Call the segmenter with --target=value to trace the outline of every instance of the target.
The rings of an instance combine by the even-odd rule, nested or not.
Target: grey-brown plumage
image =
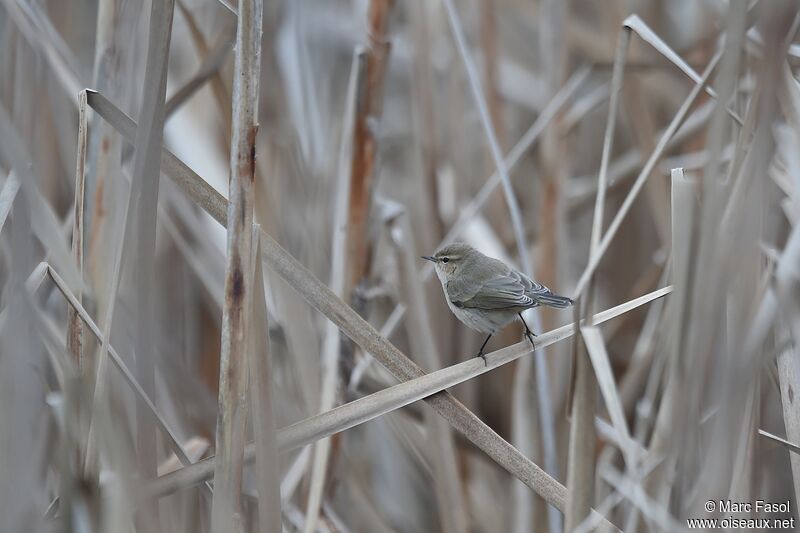
[[[553,294],[548,288],[534,281],[524,274],[512,269],[500,260],[488,257],[465,243],[454,243],[441,249],[433,256],[422,257],[434,262],[437,275],[442,285],[448,305],[457,318],[471,328],[489,335],[480,350],[479,355],[483,356],[483,349],[491,336],[517,318],[523,321],[529,339],[532,334],[522,318],[521,311],[538,306],[562,308],[572,305],[573,301],[566,297]]]

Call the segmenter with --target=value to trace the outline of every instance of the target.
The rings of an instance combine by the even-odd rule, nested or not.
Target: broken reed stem
[[[85,90],[79,94],[79,112],[75,184],[73,208],[72,255],[79,273],[83,274],[84,255],[83,253],[84,219],[85,177],[85,165],[87,141],[87,118],[86,114],[87,104]],[[88,373],[83,348],[83,326],[77,312],[73,307],[67,306],[67,323],[66,346],[67,350],[73,358],[80,374],[85,377]],[[84,466],[80,461],[85,460],[86,440],[85,409],[76,408],[74,412],[77,416],[79,430],[75,436],[77,440],[77,453],[80,458],[78,471],[83,471]],[[82,291],[79,287],[76,292],[77,301],[82,302]],[[80,401],[76,397],[75,402]]]
[[[87,119],[86,115],[87,103],[86,91],[80,91],[79,102],[78,138],[75,178],[75,185],[73,207],[72,256],[79,272],[83,274],[84,202],[85,194],[85,165],[87,141]],[[81,373],[85,370],[85,363],[83,359],[82,338],[82,324],[75,310],[69,306],[67,316],[67,338],[66,342],[68,350],[75,360]],[[79,302],[82,300],[82,290],[78,289],[76,296]]]
[[[650,45],[658,52],[675,65],[693,81],[700,84],[701,77],[693,68],[660,37],[636,14],[632,14],[623,21],[623,28],[636,32],[639,37]],[[743,124],[742,118],[732,109],[728,105],[723,99],[724,111],[730,116],[732,120],[740,126]],[[706,84],[704,87],[704,91],[715,100],[719,100],[718,95],[710,85]]]
[[[245,306],[253,287],[254,273],[250,267],[254,245],[252,233],[256,145],[262,27],[262,0],[241,0],[239,4],[232,101],[232,116],[233,132],[231,142],[228,216],[227,249],[221,342],[219,396],[216,435],[216,452],[221,458],[214,471],[214,493],[211,516],[211,530],[218,532],[242,528],[244,520],[241,505],[243,457],[245,438],[247,375],[247,343],[252,311]]]

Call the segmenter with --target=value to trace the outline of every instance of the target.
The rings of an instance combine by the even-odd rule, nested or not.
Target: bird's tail
[[[569,298],[562,296],[556,295],[552,293],[537,295],[536,299],[539,304],[542,305],[560,309],[568,307],[573,304],[573,300]]]

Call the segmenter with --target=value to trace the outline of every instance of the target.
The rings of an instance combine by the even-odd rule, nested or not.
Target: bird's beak
[[[436,263],[436,259],[434,257],[430,256],[421,256],[421,258],[432,262]]]

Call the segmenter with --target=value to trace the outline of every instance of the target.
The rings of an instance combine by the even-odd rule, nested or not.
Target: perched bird
[[[433,255],[421,257],[434,263],[436,273],[442,285],[448,306],[458,319],[471,328],[488,335],[477,354],[486,361],[483,351],[490,338],[499,330],[518,318],[523,322],[526,330],[525,334],[533,345],[532,334],[520,312],[530,308],[541,306],[564,308],[574,304],[570,298],[553,294],[547,287],[537,283],[524,274],[509,267],[500,260],[488,257],[467,244],[455,243],[444,247]]]

